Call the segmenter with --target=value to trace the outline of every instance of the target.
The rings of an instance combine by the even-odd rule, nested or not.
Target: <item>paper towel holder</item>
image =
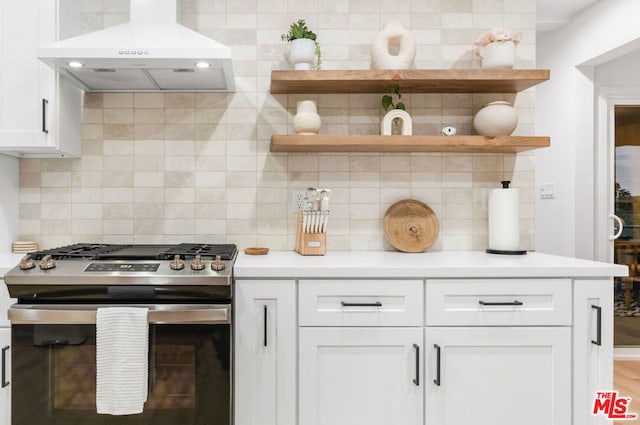
[[[527,250],[503,250],[487,248],[485,252],[490,254],[509,255],[523,255],[527,254]],[[508,189],[511,182],[508,180],[503,180],[502,182],[501,180],[502,188],[504,189]]]

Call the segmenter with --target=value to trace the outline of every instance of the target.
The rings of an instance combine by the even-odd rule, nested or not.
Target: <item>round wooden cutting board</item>
[[[434,244],[437,239],[439,232],[439,223],[435,214],[432,209],[420,201],[409,199],[396,202],[387,209],[384,219],[384,230],[385,236],[391,245],[400,251],[407,252],[421,252],[425,251]]]

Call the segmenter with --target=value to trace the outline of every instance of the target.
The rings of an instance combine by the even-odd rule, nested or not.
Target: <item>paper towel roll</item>
[[[518,189],[503,188],[492,190],[489,195],[488,210],[489,221],[488,224],[488,241],[489,249],[493,250],[508,251],[515,251],[520,250],[519,215],[519,194]]]

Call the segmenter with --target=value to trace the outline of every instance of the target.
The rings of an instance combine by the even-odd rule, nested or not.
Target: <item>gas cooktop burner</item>
[[[177,254],[181,259],[193,259],[196,255],[200,255],[202,259],[212,259],[219,255],[222,260],[232,260],[236,254],[237,249],[235,244],[206,244],[184,243],[173,245],[147,245],[89,244],[81,243],[35,252],[30,255],[35,260],[40,260],[49,254],[54,260],[76,260],[80,259],[89,260],[173,260]]]
[[[53,300],[68,302],[91,299],[95,301],[140,299],[153,300],[188,300],[192,299],[227,300],[231,298],[233,275],[233,264],[237,255],[236,244],[199,244],[193,243],[140,245],[136,244],[100,244],[80,243],[36,252],[24,257],[19,264],[5,275],[5,282],[12,297],[17,298],[23,302],[46,302]]]

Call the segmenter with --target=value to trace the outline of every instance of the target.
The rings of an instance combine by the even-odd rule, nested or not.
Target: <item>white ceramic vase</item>
[[[513,41],[496,41],[479,47],[479,53],[482,58],[481,65],[482,69],[512,69],[515,64],[515,52],[516,46]]]
[[[381,122],[381,135],[412,135],[412,120],[410,115],[406,111],[398,109],[393,109],[386,113]],[[393,125],[397,123],[399,124],[397,126]],[[393,131],[395,127],[397,130]]]
[[[316,53],[315,41],[307,38],[303,38],[299,39],[295,39],[290,42],[289,57],[290,62],[294,65],[294,70],[309,70],[315,67]]]
[[[393,21],[388,23],[385,27],[376,37],[371,47],[372,69],[409,69],[414,61],[416,50],[415,40],[410,31],[404,29],[401,23],[397,21]]]
[[[490,136],[506,136],[511,135],[516,128],[518,123],[518,116],[517,111],[509,102],[503,101],[495,101],[487,104],[475,114],[473,121],[473,126],[475,130],[479,135]]]
[[[317,112],[315,101],[309,100],[305,100],[297,102],[297,112],[293,120],[293,128],[296,134],[303,135],[317,135],[321,126],[321,119]]]

